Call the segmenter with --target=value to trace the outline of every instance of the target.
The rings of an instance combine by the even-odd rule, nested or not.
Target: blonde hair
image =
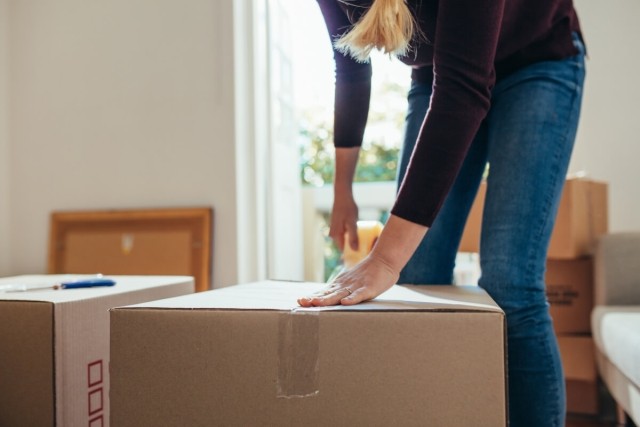
[[[373,48],[380,50],[387,54],[401,56],[407,53],[416,25],[415,21],[405,0],[374,0],[370,8],[358,22],[354,25],[352,29],[337,40],[334,45],[340,51],[351,56],[361,62],[367,62],[370,53]]]

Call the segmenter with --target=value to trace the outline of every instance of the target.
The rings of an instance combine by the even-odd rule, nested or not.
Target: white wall
[[[235,93],[236,134],[237,208],[238,228],[237,241],[238,283],[267,278],[266,215],[266,204],[263,200],[265,196],[266,161],[260,161],[268,157],[264,155],[267,145],[267,131],[260,132],[255,128],[268,129],[266,120],[259,124],[260,120],[267,113],[265,107],[266,103],[260,96],[266,89],[264,84],[260,85],[256,82],[266,73],[261,73],[260,49],[265,43],[264,30],[262,26],[266,25],[266,19],[258,13],[265,7],[265,0],[234,0],[234,35],[237,48],[234,54],[235,63],[234,67]],[[263,24],[258,27],[257,22]]]
[[[236,164],[234,138],[234,107],[233,0],[100,0],[8,0],[9,11],[0,14],[10,21],[10,88],[9,107],[11,146],[9,159],[11,191],[9,199],[11,274],[45,272],[49,213],[54,210],[213,205],[215,209],[214,286],[232,285],[238,278],[237,246]]]
[[[4,276],[9,274],[9,266],[10,262],[9,255],[9,181],[9,141],[8,118],[8,102],[9,98],[8,89],[8,37],[9,33],[8,28],[8,5],[7,0],[0,0],[0,276]]]
[[[576,5],[581,21],[589,55],[587,63],[587,76],[581,121],[571,171],[585,170],[592,177],[608,181],[610,185],[609,201],[610,227],[611,231],[640,230],[640,79],[640,52],[637,44],[640,39],[640,28],[637,24],[637,19],[640,15],[640,2],[635,0],[597,1],[589,0],[576,0]]]

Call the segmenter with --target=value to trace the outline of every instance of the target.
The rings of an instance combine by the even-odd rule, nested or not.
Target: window
[[[295,0],[282,0],[291,17],[292,51],[291,56],[295,114],[298,125],[297,137],[300,150],[300,178],[306,192],[312,192],[314,196],[306,198],[313,200],[318,220],[313,227],[321,229],[325,239],[324,261],[320,267],[325,272],[319,276],[325,281],[339,263],[339,254],[328,238],[328,218],[330,213],[332,193],[331,186],[333,175],[333,120],[334,68],[332,48],[320,10],[315,2],[302,2]],[[410,82],[410,70],[406,65],[379,53],[374,53],[372,57],[373,69],[372,95],[368,121],[355,180],[356,199],[359,203],[361,218],[384,220],[395,193],[395,181],[399,151],[402,139],[406,106],[406,96]],[[309,238],[305,238],[306,254],[313,253]],[[306,275],[308,279],[319,277]]]

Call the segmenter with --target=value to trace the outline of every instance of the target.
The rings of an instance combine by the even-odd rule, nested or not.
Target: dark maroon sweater
[[[431,225],[452,185],[475,135],[491,104],[491,91],[496,81],[514,71],[538,61],[563,59],[578,53],[572,42],[572,32],[580,32],[579,23],[571,0],[408,0],[423,36],[412,44],[412,52],[399,60],[413,67],[412,79],[433,84],[430,107],[424,120],[410,164],[391,212],[404,219],[427,226]],[[368,113],[371,85],[371,65],[360,63],[334,49],[336,72],[334,139],[336,147],[353,147],[361,145]],[[318,0],[332,41],[342,35],[359,19],[371,0]]]

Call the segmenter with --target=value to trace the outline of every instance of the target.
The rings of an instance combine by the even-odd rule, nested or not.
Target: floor
[[[601,382],[599,403],[600,403],[600,416],[584,416],[571,414],[567,416],[566,425],[565,427],[618,427],[618,425],[615,421],[616,417],[616,406],[613,399]]]
[[[574,416],[567,417],[566,427],[619,427],[613,420],[598,420],[591,418],[578,417]],[[627,427],[633,427],[635,424],[627,424]]]
[[[613,421],[605,421],[599,420],[589,417],[568,416],[566,424],[566,427],[616,427],[616,423]]]

